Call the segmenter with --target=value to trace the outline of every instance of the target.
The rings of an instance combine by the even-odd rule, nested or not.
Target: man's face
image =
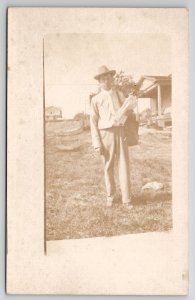
[[[106,90],[110,90],[112,86],[112,84],[113,76],[110,74],[104,74],[106,75],[102,75],[99,79],[99,85],[102,89]]]

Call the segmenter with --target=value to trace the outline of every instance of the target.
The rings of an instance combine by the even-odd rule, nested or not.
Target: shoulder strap
[[[118,98],[120,106],[122,106],[122,102],[118,91],[116,88],[117,99]]]

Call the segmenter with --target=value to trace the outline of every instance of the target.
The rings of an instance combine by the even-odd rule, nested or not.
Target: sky
[[[168,35],[164,34],[142,34],[104,34],[100,33],[94,34],[76,34],[58,34],[47,35],[44,40],[45,74],[45,95],[46,106],[53,106],[62,107],[63,118],[73,118],[76,113],[81,112],[89,113],[89,94],[97,90],[98,84],[94,77],[97,73],[98,67],[105,64],[109,69],[114,69],[117,71],[123,70],[126,74],[131,75],[137,81],[142,75],[167,75],[171,74],[171,41]],[[144,108],[148,106],[148,100],[139,102]]]

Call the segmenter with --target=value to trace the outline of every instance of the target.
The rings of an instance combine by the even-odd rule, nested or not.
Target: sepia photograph
[[[74,239],[131,234],[137,234],[145,232],[168,231],[172,230],[172,185],[171,178],[172,170],[171,157],[172,123],[172,95],[171,42],[168,35],[158,34],[119,35],[95,34],[57,34],[44,37],[44,72],[45,106],[45,122],[46,206],[46,240]]]
[[[187,9],[125,8],[28,8],[16,7],[8,9],[7,110],[7,143],[7,241],[6,288],[8,294],[47,295],[186,295],[188,291],[188,13]]]

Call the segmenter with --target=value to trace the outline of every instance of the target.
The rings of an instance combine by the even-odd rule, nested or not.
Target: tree
[[[85,114],[84,112],[79,112],[81,113],[77,113],[74,117],[74,120],[79,121],[82,125],[85,130],[89,129],[89,120],[90,118],[89,114]]]
[[[124,71],[119,71],[121,72],[117,73],[116,74],[114,77],[113,84],[114,88],[115,88],[121,91],[126,96],[124,97],[128,97],[130,93],[131,94],[136,95],[137,91],[137,87],[135,82],[132,76],[130,75],[125,74]]]
[[[74,116],[74,120],[79,121],[84,119],[85,117],[84,112],[80,112],[78,113]]]

